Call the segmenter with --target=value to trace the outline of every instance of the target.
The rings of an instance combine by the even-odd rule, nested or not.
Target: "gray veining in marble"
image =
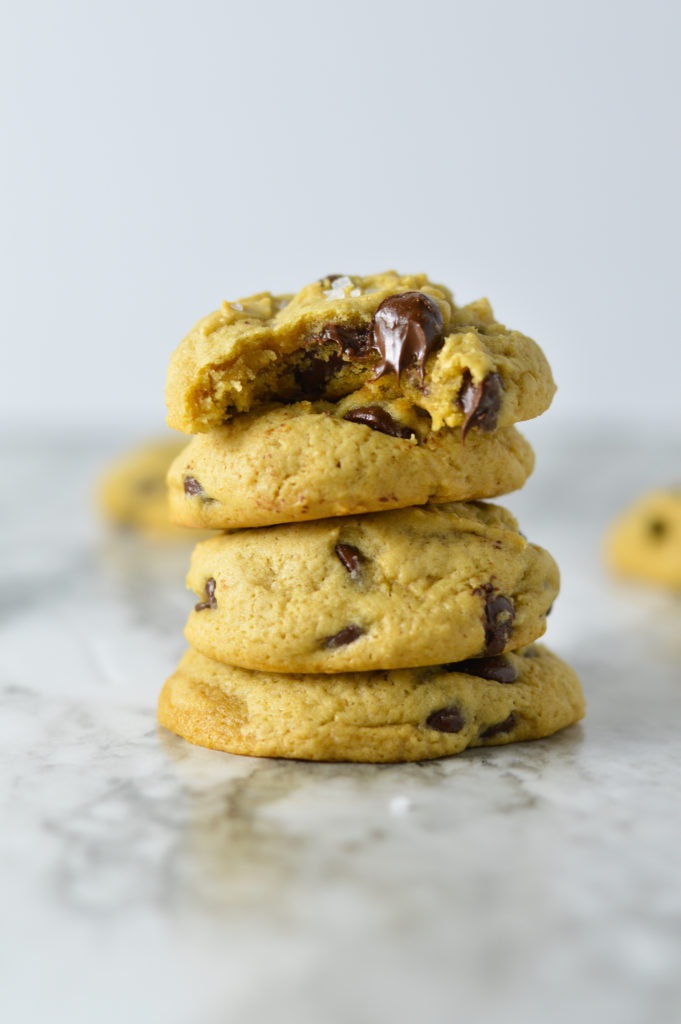
[[[678,477],[679,445],[657,438],[561,432],[544,423],[530,435],[538,450],[538,468],[523,492],[506,500],[529,535],[552,550],[563,570],[563,590],[550,621],[548,641],[582,676],[590,708],[585,722],[543,742],[469,752],[457,759],[407,766],[320,765],[233,757],[189,746],[155,725],[154,704],[161,683],[184,648],[182,626],[191,601],[182,584],[190,546],[146,545],[133,536],[106,535],[90,515],[89,492],[93,472],[121,441],[58,439],[8,445],[1,452],[4,485],[0,637],[2,782],[0,1004],[6,1021],[280,1022],[284,1024],[473,1019],[477,1020],[671,1022],[681,1018],[681,754],[681,597],[613,583],[600,567],[599,542],[604,522],[638,488]]]

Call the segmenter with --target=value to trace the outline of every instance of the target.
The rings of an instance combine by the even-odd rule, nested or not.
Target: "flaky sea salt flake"
[[[325,296],[329,301],[345,298],[345,290],[352,287],[353,281],[347,276],[343,276],[336,279],[333,283],[332,288],[324,291]]]

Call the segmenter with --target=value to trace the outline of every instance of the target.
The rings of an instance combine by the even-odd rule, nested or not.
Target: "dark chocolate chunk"
[[[423,384],[426,359],[429,354],[441,346],[443,339],[443,319],[438,303],[423,293],[415,290],[387,297],[374,312],[371,328],[371,343],[381,356],[381,362],[377,370],[376,379],[388,372],[395,372],[399,378],[404,370],[415,363],[420,380]]]
[[[506,719],[501,722],[490,726],[484,730],[479,735],[479,739],[488,739],[498,735],[510,732],[514,727],[516,723],[515,715],[512,711]]]
[[[186,476],[183,481],[184,491],[186,495],[193,496],[198,496],[203,504],[209,504],[214,503],[216,499],[209,497],[205,492],[200,482],[195,478],[190,476]]]
[[[500,683],[512,683],[516,681],[518,674],[513,664],[503,655],[469,659],[456,663],[451,663],[441,666],[446,672],[460,672]]]
[[[318,357],[312,357],[307,364],[296,369],[295,374],[296,381],[306,398],[320,398],[324,393],[326,385],[339,369],[342,361],[339,355],[332,353],[328,360]]]
[[[426,725],[432,729],[448,733],[458,733],[465,724],[464,718],[459,708],[454,705],[437,710],[431,713],[426,720]]]
[[[481,430],[489,432],[496,429],[503,390],[502,377],[497,373],[490,373],[477,386],[473,382],[470,371],[466,368],[463,375],[463,382],[456,400],[457,406],[466,414],[462,427],[462,441],[464,441],[469,430],[472,426],[478,426]]]
[[[205,588],[206,600],[195,605],[195,611],[213,609],[217,607],[217,601],[215,594],[216,582],[214,578],[209,578],[205,584]]]
[[[337,345],[340,352],[348,358],[356,358],[366,354],[370,350],[369,343],[369,329],[332,323],[324,326],[318,334],[312,336],[310,342],[323,343],[333,343]]]
[[[514,606],[510,599],[500,594],[495,595],[490,583],[473,592],[485,596],[485,604],[483,612],[483,624],[485,632],[485,648],[483,652],[483,656],[497,655],[502,653],[512,633],[515,610]]]
[[[367,406],[355,408],[347,412],[343,418],[348,421],[365,425],[372,429],[394,437],[407,439],[415,436],[415,432],[409,427],[401,425],[384,409],[379,406]]]
[[[202,486],[197,479],[191,476],[186,476],[184,479],[184,493],[191,496],[202,495],[205,493]]]
[[[323,284],[327,283],[331,284],[338,279],[347,275],[335,274],[329,274],[319,279],[319,284]]]
[[[324,644],[325,647],[332,650],[350,644],[364,634],[364,630],[359,626],[355,624],[351,624],[341,630],[336,634],[325,639]]]
[[[658,518],[648,522],[648,532],[651,538],[656,541],[662,541],[666,536],[669,529],[668,521]]]
[[[338,543],[335,547],[335,553],[354,581],[361,576],[361,567],[364,559],[360,551],[355,547],[348,544]]]

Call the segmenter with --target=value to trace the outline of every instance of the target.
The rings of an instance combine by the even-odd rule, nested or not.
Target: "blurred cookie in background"
[[[681,588],[681,485],[673,488],[657,490],[644,495],[622,513],[612,525],[606,539],[606,558],[611,568],[617,573],[674,588]]]
[[[97,486],[96,496],[97,506],[103,519],[114,525],[140,531],[160,539],[189,539],[196,542],[196,532],[172,525],[169,518],[166,476],[170,465],[186,445],[186,438],[178,439],[160,439],[142,443],[129,450],[113,461],[103,472]]]

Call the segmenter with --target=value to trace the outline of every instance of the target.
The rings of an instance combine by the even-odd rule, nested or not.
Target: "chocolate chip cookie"
[[[194,648],[217,660],[247,668],[280,672],[333,673],[429,665],[497,654],[532,642],[544,632],[546,615],[558,591],[559,573],[548,552],[524,540],[511,513],[488,503],[459,503],[261,528],[220,535],[195,547],[187,583],[200,598],[188,621],[185,637]]]
[[[239,754],[327,761],[394,762],[422,760],[458,753],[468,747],[496,745],[545,737],[583,718],[585,704],[579,681],[567,664],[540,645],[512,653],[463,663],[385,672],[308,675],[255,672],[223,665],[189,649],[173,675],[167,680],[159,699],[158,717],[162,725],[195,744]]]
[[[489,433],[472,431],[463,445],[460,427],[431,431],[428,417],[419,416],[406,401],[384,398],[380,405],[364,403],[361,390],[335,404],[321,401],[271,407],[263,412],[242,414],[226,425],[196,436],[174,461],[167,477],[171,520],[183,526],[227,529],[293,522],[418,505],[493,497],[521,487],[534,467],[531,447],[512,426]]]
[[[458,308],[448,288],[431,283],[424,274],[403,276],[391,272],[370,276],[330,276],[307,286],[294,296],[263,293],[233,302],[224,302],[219,310],[200,321],[171,357],[166,388],[169,426],[190,434],[215,429],[240,414],[274,403],[321,400],[335,402],[365,386],[369,388],[365,405],[379,404],[384,381],[416,412],[428,415],[431,430],[461,426],[463,436],[473,429],[489,431],[537,416],[548,407],[555,391],[550,368],[540,348],[529,338],[496,322],[486,299]]]
[[[175,536],[187,539],[188,533],[171,524],[168,511],[168,501],[166,487],[166,476],[171,463],[183,449],[182,441],[171,439],[144,443],[123,454],[106,469],[99,483],[97,491],[97,503],[103,517],[114,524],[168,537]]]
[[[681,587],[681,487],[655,491],[643,496],[620,516],[612,526],[606,541],[606,550],[608,561],[614,570],[625,575],[676,588]]]

